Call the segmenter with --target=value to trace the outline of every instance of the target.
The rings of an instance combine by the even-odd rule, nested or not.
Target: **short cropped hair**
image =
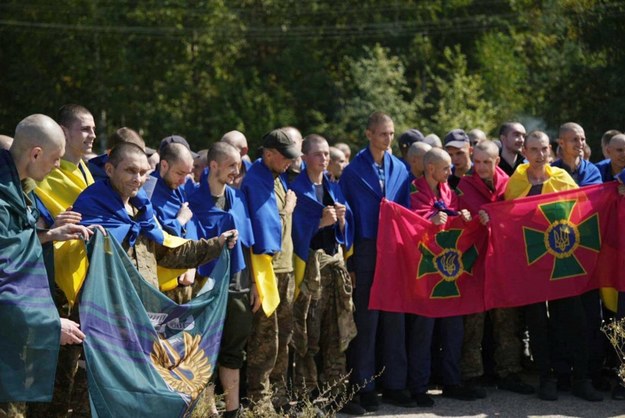
[[[323,142],[327,143],[326,139],[320,135],[316,134],[311,134],[306,136],[303,140],[302,145],[302,153],[304,154],[308,154],[314,143],[315,144],[321,143]]]
[[[67,128],[73,122],[78,119],[79,116],[85,114],[91,115],[91,112],[82,105],[74,104],[67,104],[58,109],[57,116],[57,122],[58,124]]]
[[[143,149],[139,146],[133,143],[129,142],[124,142],[115,146],[111,151],[108,158],[108,162],[115,167],[122,161],[127,157],[131,155],[143,155],[147,160],[148,158]]]

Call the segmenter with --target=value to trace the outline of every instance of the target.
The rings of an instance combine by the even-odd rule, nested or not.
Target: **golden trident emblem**
[[[554,239],[556,248],[560,250],[561,252],[565,252],[570,245],[570,230],[567,224],[563,226],[554,230]]]

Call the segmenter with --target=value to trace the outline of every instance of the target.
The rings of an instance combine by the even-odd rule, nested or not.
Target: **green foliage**
[[[479,74],[468,74],[466,58],[462,53],[459,46],[445,49],[443,54],[447,62],[439,65],[439,75],[432,75],[433,83],[440,97],[434,107],[435,111],[432,117],[433,125],[433,131],[438,132],[441,136],[452,129],[459,128],[467,131],[474,128],[479,128],[486,132],[493,131],[497,124],[496,113],[493,104],[484,98],[483,80]]]

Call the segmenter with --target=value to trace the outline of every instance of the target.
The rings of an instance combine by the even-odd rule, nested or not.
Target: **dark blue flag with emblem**
[[[89,268],[80,300],[81,327],[86,336],[84,343],[92,416],[100,418],[132,417],[169,418],[188,416],[200,394],[206,387],[213,372],[219,348],[225,313],[229,275],[229,251],[224,249],[212,273],[196,298],[184,305],[174,303],[142,278],[114,237],[96,234],[89,244]]]

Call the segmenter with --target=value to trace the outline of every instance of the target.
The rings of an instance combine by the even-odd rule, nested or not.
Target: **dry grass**
[[[621,383],[625,384],[625,318],[607,323],[602,326],[602,330],[607,337],[617,354],[620,364],[618,368],[617,375],[621,382]]]

